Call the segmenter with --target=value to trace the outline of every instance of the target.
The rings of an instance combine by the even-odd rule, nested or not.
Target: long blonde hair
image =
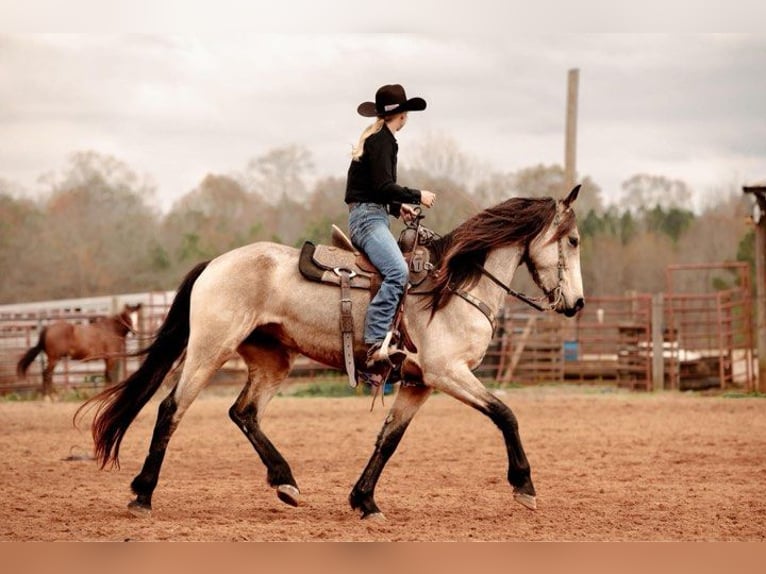
[[[357,144],[352,150],[352,159],[355,161],[359,161],[363,155],[365,142],[368,137],[380,131],[385,123],[385,118],[379,117],[374,123],[370,125],[363,131]]]

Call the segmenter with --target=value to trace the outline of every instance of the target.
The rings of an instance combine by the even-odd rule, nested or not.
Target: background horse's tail
[[[17,363],[17,373],[18,377],[23,378],[26,376],[26,371],[35,358],[44,348],[45,339],[47,328],[44,327],[40,333],[37,344],[28,350]]]
[[[190,329],[189,317],[191,292],[194,284],[209,263],[204,261],[189,272],[179,287],[165,320],[149,346],[137,354],[146,356],[138,370],[119,383],[102,391],[82,405],[75,414],[75,424],[82,410],[92,403],[99,403],[92,425],[92,434],[95,446],[95,456],[103,469],[110,462],[119,468],[119,451],[121,442],[128,428],[144,406],[156,392],[175,362],[182,354],[187,346]]]

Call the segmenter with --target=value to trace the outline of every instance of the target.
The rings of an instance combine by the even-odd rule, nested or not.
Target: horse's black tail
[[[28,350],[17,363],[17,374],[19,378],[25,378],[27,370],[37,355],[44,349],[45,339],[47,328],[44,327],[40,333],[37,344]]]
[[[194,284],[210,262],[203,262],[189,272],[181,284],[165,319],[150,345],[138,354],[147,355],[138,370],[119,383],[102,391],[82,405],[75,414],[75,424],[82,410],[92,403],[99,403],[92,425],[92,434],[94,441],[96,458],[103,469],[110,462],[119,468],[119,451],[122,440],[129,426],[158,389],[175,362],[182,354],[186,348],[190,330],[189,317],[191,292]]]

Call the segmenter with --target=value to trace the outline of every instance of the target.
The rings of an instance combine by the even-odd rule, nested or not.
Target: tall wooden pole
[[[754,209],[755,236],[756,298],[757,343],[758,363],[758,391],[766,394],[766,185],[743,187],[743,191],[754,195],[756,202]]]
[[[565,173],[564,182],[565,186],[564,193],[568,193],[575,185],[576,169],[576,147],[577,125],[577,105],[578,95],[579,73],[579,69],[570,69],[568,73],[567,107],[566,118],[565,166]]]

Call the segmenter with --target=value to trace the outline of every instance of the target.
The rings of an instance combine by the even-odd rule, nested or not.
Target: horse
[[[151,441],[142,469],[130,484],[135,498],[128,503],[129,512],[137,516],[151,515],[153,497],[168,444],[186,411],[219,367],[238,352],[247,366],[247,381],[229,410],[229,417],[248,439],[266,467],[268,483],[282,502],[298,507],[301,494],[289,464],[260,427],[268,403],[285,382],[295,359],[300,354],[343,371],[338,288],[307,281],[298,271],[299,250],[272,242],[258,242],[231,250],[192,269],[182,281],[166,318],[145,352],[144,362],[132,375],[82,404],[75,415],[75,425],[89,407],[96,407],[91,426],[99,468],[119,467],[119,447],[131,423],[158,389],[178,358],[185,356],[177,383],[160,403]],[[548,309],[573,317],[584,305],[579,248],[579,235],[572,205],[579,191],[578,185],[564,198],[512,198],[478,213],[430,245],[434,268],[427,281],[406,296],[403,304],[408,333],[417,350],[409,352],[400,367],[402,381],[368,462],[349,495],[349,504],[363,518],[384,517],[374,498],[374,490],[388,459],[392,456],[414,415],[433,391],[445,393],[485,414],[502,431],[508,458],[507,479],[513,490],[513,499],[528,509],[537,509],[530,466],[521,443],[517,419],[510,408],[471,373],[480,364],[493,336],[495,318],[505,300],[516,269],[525,263]],[[356,365],[364,365],[365,350],[361,337],[369,291],[352,290]]]
[[[24,379],[29,366],[40,352],[44,352],[47,358],[46,366],[43,371],[43,395],[50,396],[53,392],[53,384],[52,375],[59,361],[65,357],[83,361],[101,359],[105,360],[105,381],[111,383],[115,365],[119,354],[124,351],[124,342],[128,332],[135,332],[133,320],[133,316],[141,307],[141,303],[134,305],[125,304],[121,313],[106,317],[100,317],[87,324],[72,324],[65,321],[56,321],[41,330],[37,344],[25,352],[17,364],[17,376]]]

